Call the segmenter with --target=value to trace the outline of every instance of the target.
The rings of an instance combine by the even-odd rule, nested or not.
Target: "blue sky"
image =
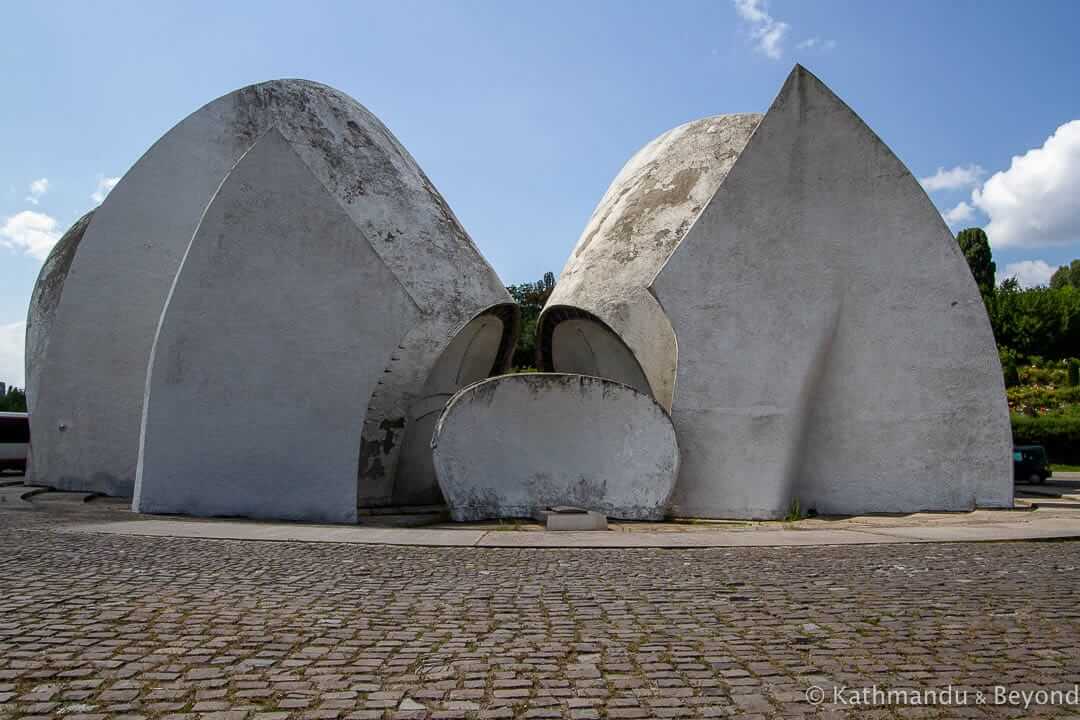
[[[1080,43],[1080,3],[802,1],[614,2],[261,2],[256,3],[46,2],[7,4],[0,11],[6,31],[0,54],[5,102],[0,107],[0,380],[21,382],[21,325],[43,253],[162,133],[201,104],[240,86],[272,78],[303,77],[334,85],[374,111],[416,157],[506,283],[534,280],[548,270],[558,273],[599,198],[624,162],[645,142],[680,123],[711,114],[765,110],[795,61],[809,67],[855,109],[924,183],[954,226],[987,225],[999,267],[1011,266],[1029,285],[1044,280],[1049,270],[1080,255]]]

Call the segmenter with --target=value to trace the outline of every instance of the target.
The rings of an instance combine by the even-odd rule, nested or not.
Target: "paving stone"
[[[405,547],[253,542],[56,533],[76,516],[0,510],[0,550],[6,562],[0,577],[0,718],[141,717],[178,720],[295,720],[299,718],[503,718],[794,717],[1070,717],[1076,707],[872,707],[853,710],[831,704],[832,687],[901,684],[906,686],[1035,689],[1080,684],[1080,544],[1070,542],[767,548],[585,550]],[[829,690],[831,702],[820,708],[805,701],[810,684]]]

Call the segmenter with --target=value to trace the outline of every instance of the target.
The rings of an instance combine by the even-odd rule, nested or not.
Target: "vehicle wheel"
[[[1029,483],[1034,484],[1042,484],[1046,481],[1040,475],[1036,474],[1032,474],[1029,478]]]

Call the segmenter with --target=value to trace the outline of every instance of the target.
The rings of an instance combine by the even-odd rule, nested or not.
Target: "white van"
[[[0,412],[0,471],[10,469],[25,472],[29,438],[29,426],[27,413],[11,412]]]

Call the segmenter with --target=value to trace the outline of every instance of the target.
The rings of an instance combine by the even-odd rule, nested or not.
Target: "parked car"
[[[1048,463],[1046,451],[1043,446],[1039,445],[1014,446],[1013,458],[1014,476],[1014,483],[1026,483],[1043,484],[1052,474]]]
[[[28,413],[10,412],[0,412],[0,471],[10,469],[25,472],[29,438]]]

